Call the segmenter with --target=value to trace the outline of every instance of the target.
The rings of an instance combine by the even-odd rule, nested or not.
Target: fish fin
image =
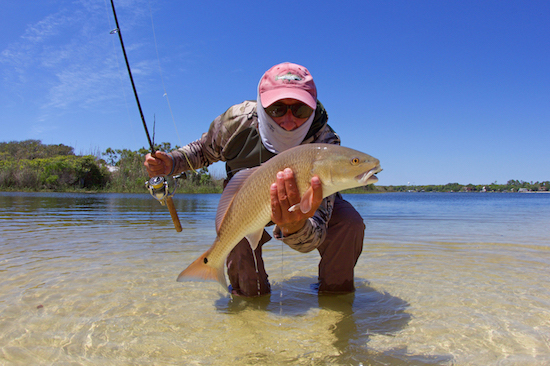
[[[294,205],[290,207],[289,207],[288,211],[291,212],[298,211],[296,210],[300,209],[300,203]]]
[[[254,250],[257,248],[257,247],[262,237],[264,232],[264,228],[261,228],[261,229],[255,232],[249,234],[244,237],[248,240],[248,241],[253,251]]]
[[[299,207],[302,213],[306,214],[307,213],[311,210],[312,206],[313,198],[313,188],[309,187],[306,191],[302,197],[300,202]]]
[[[313,198],[313,190],[310,186],[301,199],[301,202],[290,207],[289,207],[288,211],[291,212],[297,211],[299,209],[305,214],[309,212],[311,210]]]
[[[227,284],[225,276],[225,270],[223,265],[218,268],[213,266],[208,265],[208,256],[212,250],[210,249],[203,254],[196,260],[184,270],[180,273],[177,279],[178,282],[182,282],[188,280],[213,280],[217,281],[227,290]]]
[[[224,189],[218,205],[216,216],[216,232],[219,233],[219,230],[228,210],[232,203],[237,193],[241,188],[250,175],[260,167],[260,166],[249,169],[243,169],[233,176],[227,185]]]

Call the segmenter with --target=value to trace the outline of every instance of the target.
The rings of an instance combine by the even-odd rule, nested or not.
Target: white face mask
[[[259,130],[263,145],[270,151],[277,154],[290,148],[300,145],[304,139],[313,121],[315,113],[312,113],[305,123],[293,130],[289,131],[286,130],[277,124],[265,111],[261,103],[259,92],[258,91],[257,102],[257,109]]]

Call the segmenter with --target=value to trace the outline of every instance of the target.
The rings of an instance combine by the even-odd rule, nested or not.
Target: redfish
[[[270,185],[276,181],[277,172],[289,168],[293,171],[301,197],[300,207],[293,207],[289,209],[300,209],[304,212],[308,212],[311,206],[313,191],[310,183],[313,176],[318,176],[322,184],[323,198],[339,191],[375,183],[379,179],[374,175],[381,171],[379,160],[359,151],[333,144],[304,144],[282,152],[258,167],[240,171],[231,179],[221,196],[216,215],[216,239],[210,248],[179,275],[176,281],[182,281],[188,279],[217,280],[225,289],[227,285],[225,277],[225,262],[229,252],[245,237],[255,250],[262,236],[264,228],[271,220]]]

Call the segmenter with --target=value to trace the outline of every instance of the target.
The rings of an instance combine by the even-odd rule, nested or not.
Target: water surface
[[[300,254],[274,240],[264,246],[264,255],[273,290],[272,296],[251,300],[229,297],[215,282],[175,282],[178,273],[208,248],[214,239],[214,219],[219,195],[177,195],[175,202],[184,229],[180,234],[174,230],[167,210],[148,195],[88,194],[0,193],[0,364],[211,365],[229,364],[250,365],[542,365],[550,364],[550,194],[411,193],[344,196],[363,214],[367,227],[364,250],[356,268],[356,294],[341,296],[318,296],[309,286],[316,281],[318,253]]]

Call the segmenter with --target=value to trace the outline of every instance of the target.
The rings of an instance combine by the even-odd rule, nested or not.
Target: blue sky
[[[504,183],[508,180],[550,181],[550,1],[233,1],[115,0],[120,26],[145,117],[150,128],[156,120],[156,141],[182,145],[200,137],[213,119],[233,104],[256,98],[257,82],[270,66],[286,61],[302,64],[311,71],[318,89],[318,95],[328,112],[330,125],[340,134],[343,144],[378,157],[384,170],[379,175],[380,185],[467,183],[479,184]],[[38,139],[47,144],[72,145],[77,153],[98,153],[109,147],[135,150],[147,145],[117,36],[109,33],[115,26],[109,0],[52,0],[2,1],[0,16],[0,141]],[[214,164],[213,171],[223,171],[222,164]]]

